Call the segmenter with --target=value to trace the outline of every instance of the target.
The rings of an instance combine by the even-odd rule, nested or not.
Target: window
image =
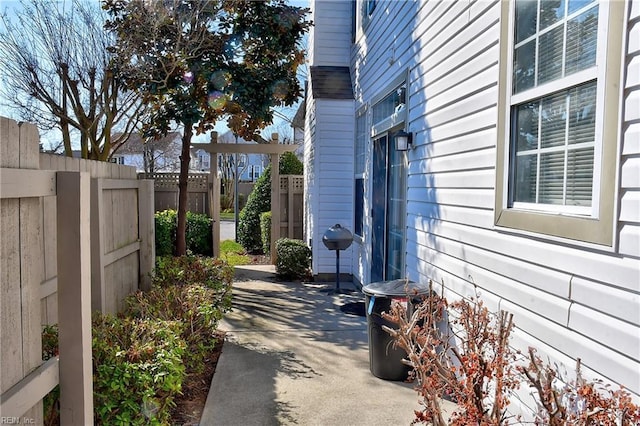
[[[252,168],[252,179],[253,181],[257,180],[260,176],[262,169],[263,168],[259,165],[253,165]]]
[[[496,190],[496,225],[600,244],[612,244],[615,162],[618,127],[618,91],[615,87],[620,77],[621,27],[623,8],[612,2],[600,3],[593,0],[518,0],[503,5],[503,18],[501,60],[501,95],[498,148],[498,168]],[[619,22],[611,26],[607,22]]]
[[[377,0],[360,0],[360,7],[361,25],[363,29],[367,28],[372,18],[372,16],[377,5]]]
[[[365,188],[364,184],[366,159],[367,135],[367,121],[366,108],[363,108],[357,115],[356,119],[355,150],[354,154],[355,160],[355,174],[354,225],[354,234],[362,237],[363,233],[364,209],[364,204]]]
[[[112,156],[109,161],[116,164],[123,165],[125,164],[125,160],[124,156]]]

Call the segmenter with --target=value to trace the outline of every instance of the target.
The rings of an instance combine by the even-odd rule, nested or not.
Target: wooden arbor
[[[220,179],[218,175],[217,153],[269,154],[271,166],[271,240],[270,253],[272,261],[276,260],[275,243],[280,238],[280,197],[279,156],[286,152],[294,152],[299,145],[287,144],[278,144],[278,133],[273,133],[269,144],[232,144],[228,143],[218,144],[217,139],[217,132],[211,132],[211,142],[207,144],[192,144],[193,148],[204,150],[210,154],[210,173],[213,179],[213,185],[209,189],[210,210],[212,214],[213,224],[212,228],[213,256],[219,256],[220,252]]]

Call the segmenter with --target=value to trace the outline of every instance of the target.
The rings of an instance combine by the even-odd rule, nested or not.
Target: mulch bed
[[[172,424],[178,426],[198,426],[202,415],[217,363],[222,351],[225,333],[219,330],[217,337],[218,342],[207,357],[206,365],[204,371],[200,374],[189,374],[182,386],[182,394],[175,400],[176,406],[172,411]],[[271,264],[270,256],[266,255],[249,255],[252,264]]]
[[[212,350],[207,356],[205,363],[205,368],[203,372],[199,374],[189,374],[183,383],[182,388],[182,393],[175,401],[176,405],[172,412],[172,424],[178,426],[195,426],[199,424],[204,408],[213,377],[222,349],[224,341],[224,332],[218,331],[216,336],[217,342]]]

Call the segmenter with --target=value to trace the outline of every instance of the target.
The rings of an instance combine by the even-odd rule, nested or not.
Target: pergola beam
[[[271,182],[271,210],[272,214],[271,229],[271,261],[275,265],[277,254],[276,256],[275,243],[280,235],[280,201],[279,156],[286,152],[293,152],[300,146],[296,144],[279,144],[277,132],[273,134],[269,144],[233,144],[217,142],[217,132],[211,132],[211,143],[203,143],[191,144],[192,149],[202,149],[210,154],[210,172],[213,184],[210,188],[210,200],[213,200],[211,215],[214,222],[212,227],[213,251],[213,256],[219,256],[220,234],[220,214],[219,209],[220,185],[218,174],[217,154],[221,153],[262,154],[269,154],[272,167]]]
[[[295,144],[279,144],[275,143],[265,144],[242,144],[220,143],[198,143],[190,145],[194,149],[201,149],[212,154],[225,153],[257,154],[282,154],[286,152],[293,152],[301,145]]]

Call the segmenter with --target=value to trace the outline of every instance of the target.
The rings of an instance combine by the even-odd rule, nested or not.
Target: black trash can
[[[362,290],[365,295],[365,305],[368,329],[370,370],[374,376],[385,380],[402,381],[407,379],[410,367],[401,362],[406,356],[406,352],[402,349],[394,347],[392,337],[382,329],[383,324],[394,329],[394,324],[382,318],[382,312],[389,312],[393,303],[400,303],[405,305],[408,315],[412,314],[414,305],[420,303],[421,296],[429,294],[429,286],[404,279],[377,282],[364,286]]]

